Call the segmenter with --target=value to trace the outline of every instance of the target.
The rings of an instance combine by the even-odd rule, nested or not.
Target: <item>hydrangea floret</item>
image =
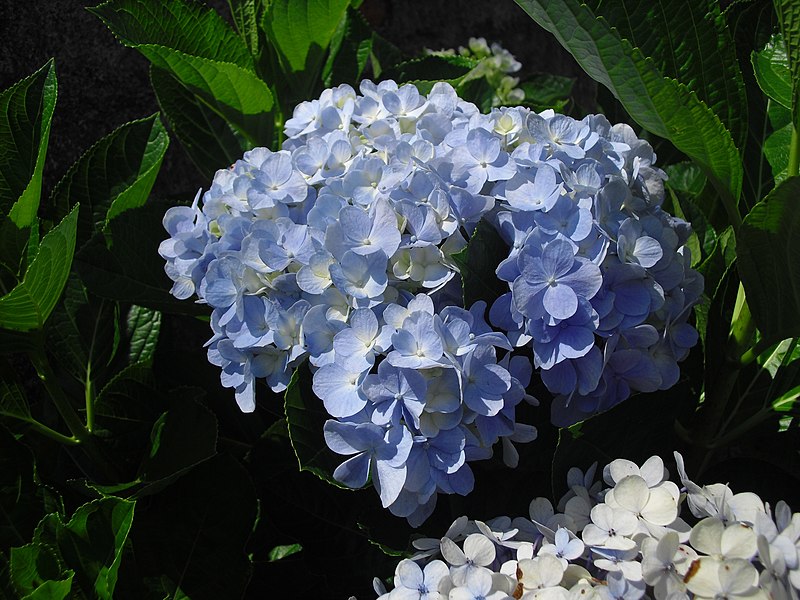
[[[159,246],[176,298],[196,297],[212,308],[208,356],[244,411],[255,410],[255,380],[263,378],[275,393],[286,389],[297,366],[307,362],[313,377],[312,388],[330,416],[323,433],[330,449],[346,458],[333,477],[352,488],[373,482],[384,507],[418,526],[433,510],[439,493],[467,494],[475,483],[469,461],[491,457],[493,446],[502,439],[504,461],[513,467],[519,458],[512,443],[532,441],[537,430],[515,419],[520,401],[537,402],[526,393],[535,367],[556,398],[553,421],[574,422],[623,400],[633,391],[663,390],[678,381],[677,364],[697,338],[686,320],[703,287],[701,277],[689,267],[688,225],[660,210],[664,174],[654,166],[653,149],[624,125],[611,126],[605,118],[593,115],[580,121],[548,111],[538,114],[521,107],[495,109],[487,115],[458,97],[451,85],[437,82],[425,96],[415,86],[363,81],[358,92],[346,85],[324,91],[318,99],[300,104],[285,125],[286,141],[278,152],[258,147],[215,176],[211,188],[189,206],[170,208],[163,220],[170,237]],[[510,289],[490,306],[482,301],[463,307],[456,253],[466,247],[480,220],[493,224],[509,248],[495,273]]]
[[[484,522],[460,517],[440,540],[423,538],[412,542],[418,553],[396,565],[393,590],[387,592],[382,581],[375,578],[375,589],[381,600],[459,599],[524,600],[545,599],[634,600],[649,598],[665,600],[720,598],[789,600],[798,597],[800,586],[800,513],[793,513],[782,500],[773,509],[752,492],[734,494],[726,484],[698,485],[687,479],[680,454],[676,453],[681,487],[672,482],[662,460],[655,455],[640,466],[622,458],[611,462],[603,471],[604,490],[592,483],[593,467],[587,478],[575,468],[568,474],[569,491],[558,504],[560,513],[555,513],[552,504],[542,497],[533,500],[527,517],[500,517]]]

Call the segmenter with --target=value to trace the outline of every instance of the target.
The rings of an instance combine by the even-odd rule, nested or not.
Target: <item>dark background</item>
[[[98,3],[73,0],[0,0],[0,89],[4,89],[41,67],[49,58],[54,57],[58,82],[58,99],[52,125],[45,169],[45,195],[49,192],[74,161],[96,141],[124,123],[150,115],[159,109],[149,82],[147,60],[136,51],[120,45],[101,21],[83,8]],[[433,49],[452,48],[467,44],[469,38],[483,36],[490,42],[499,42],[522,63],[523,69],[518,75],[543,72],[577,76],[583,72],[552,37],[539,27],[511,0],[482,1],[466,0],[364,0],[362,13],[384,37],[410,55],[417,54],[425,47]],[[158,196],[193,196],[199,187],[207,188],[209,183],[200,176],[176,140],[172,140],[154,189]],[[578,82],[575,92],[584,96],[593,94],[593,83],[584,76]],[[206,4],[229,18],[226,0],[206,0]]]

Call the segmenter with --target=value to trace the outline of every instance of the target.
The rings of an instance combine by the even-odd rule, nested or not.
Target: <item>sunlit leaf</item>
[[[42,239],[35,258],[26,271],[23,281],[7,294],[0,298],[0,327],[21,331],[26,331],[42,327],[52,311],[61,295],[69,274],[75,249],[78,208],[77,205],[65,218]]]

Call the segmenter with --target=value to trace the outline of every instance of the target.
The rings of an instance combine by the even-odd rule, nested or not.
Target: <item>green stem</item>
[[[80,445],[81,441],[74,436],[68,437],[56,431],[34,419],[26,419],[25,422],[35,431],[55,441],[65,445],[74,446]]]
[[[85,386],[84,385],[85,395],[86,429],[91,433],[94,429],[94,393],[93,384],[91,376],[91,360],[87,364]]]
[[[80,419],[60,386],[43,350],[41,351],[31,352],[30,356],[38,375],[48,392],[56,408],[74,437],[82,444],[92,436]]]
[[[800,175],[800,137],[797,128],[794,124],[792,127],[792,133],[789,154],[789,160],[787,169],[787,173],[789,177]]]

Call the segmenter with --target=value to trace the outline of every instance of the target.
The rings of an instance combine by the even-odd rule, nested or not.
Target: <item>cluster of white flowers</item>
[[[374,587],[382,600],[515,600],[612,600],[753,599],[796,600],[800,587],[800,513],[793,513],[782,500],[773,510],[754,493],[735,493],[725,484],[700,486],[687,479],[681,455],[675,453],[682,489],[669,480],[663,461],[655,455],[640,466],[619,458],[604,468],[603,479],[609,487],[602,490],[600,482],[593,482],[596,463],[585,474],[574,468],[568,474],[569,491],[554,508],[549,501],[541,497],[531,501],[529,517],[500,517],[486,522],[457,519],[442,539],[420,539],[413,542],[418,554],[397,564],[393,589],[387,593],[381,581],[376,578]],[[680,516],[684,499],[695,522],[692,526]]]
[[[476,38],[469,38],[467,47],[462,46],[458,48],[457,54],[463,57],[479,61],[477,74],[484,78],[494,91],[492,106],[496,107],[522,104],[525,98],[525,91],[517,87],[520,79],[512,75],[520,70],[522,66],[510,52],[497,43],[488,44],[484,37]],[[451,56],[456,56],[456,50],[451,49],[437,51],[425,50],[428,55]]]
[[[677,364],[697,338],[686,319],[702,288],[702,279],[688,265],[688,225],[661,211],[663,173],[653,166],[653,149],[624,124],[612,127],[602,115],[578,120],[548,111],[537,114],[523,107],[495,109],[484,115],[446,83],[436,83],[426,97],[415,86],[363,81],[359,93],[346,84],[323,92],[319,99],[299,104],[285,126],[287,140],[279,152],[256,147],[230,168],[217,172],[201,203],[168,209],[163,223],[170,236],[159,248],[178,299],[195,295],[213,308],[208,355],[244,412],[255,409],[255,381],[262,377],[276,393],[285,390],[298,364],[307,360],[313,375],[313,389],[332,418],[325,425],[325,441],[333,452],[349,457],[333,475],[351,488],[373,482],[384,506],[418,526],[433,511],[438,493],[468,494],[474,483],[468,461],[487,458],[501,439],[506,463],[514,467],[518,457],[512,443],[532,441],[537,430],[516,420],[516,407],[525,399],[533,368],[526,354],[513,349],[529,345],[546,386],[556,394],[554,421],[576,421],[626,399],[632,390],[666,389],[678,380]],[[494,225],[510,248],[495,273],[510,289],[489,307],[484,302],[462,307],[460,277],[452,255],[464,248],[482,218]]]

